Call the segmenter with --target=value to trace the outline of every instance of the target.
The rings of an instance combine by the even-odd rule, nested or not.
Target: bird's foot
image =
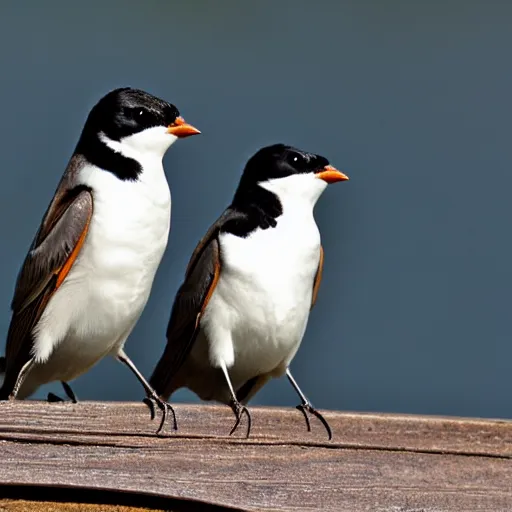
[[[251,416],[248,409],[238,401],[232,401],[231,407],[236,417],[236,422],[229,434],[231,436],[235,432],[241,421],[243,413],[247,416],[247,429],[246,438],[249,438],[251,427]]]
[[[156,432],[157,436],[161,433],[167,418],[169,411],[172,413],[173,419],[173,430],[177,431],[177,421],[175,412],[172,406],[167,402],[163,400],[155,394],[151,396],[146,397],[143,401],[149,407],[151,414],[151,421],[155,418],[156,414],[156,410],[155,406],[162,410],[162,418],[159,427]]]
[[[332,441],[332,431],[327,421],[320,412],[319,412],[308,402],[306,402],[296,406],[297,409],[303,414],[305,419],[308,432],[311,432],[311,427],[309,418],[308,413],[313,415],[320,420],[326,430],[328,434],[328,439]]]

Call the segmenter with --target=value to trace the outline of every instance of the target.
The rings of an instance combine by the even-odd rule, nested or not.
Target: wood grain
[[[180,431],[159,437],[154,435],[158,421],[150,421],[147,407],[143,404],[82,402],[77,404],[21,401],[0,403],[0,485],[29,485],[133,492],[140,496],[171,498],[232,507],[237,510],[312,510],[397,512],[478,511],[512,511],[512,421],[369,414],[357,414],[322,411],[333,428],[334,440],[329,442],[321,425],[312,419],[313,432],[307,433],[302,415],[294,409],[252,408],[253,428],[250,440],[227,436],[233,422],[232,412],[226,407],[206,405],[176,405]]]

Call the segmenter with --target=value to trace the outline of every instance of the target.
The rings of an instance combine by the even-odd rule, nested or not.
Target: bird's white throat
[[[297,174],[279,178],[272,179],[259,183],[261,187],[277,195],[285,212],[290,207],[294,209],[298,208],[313,209],[313,208],[328,184],[322,180],[317,178],[313,173],[306,173],[302,174]]]
[[[100,134],[100,140],[110,148],[126,157],[134,159],[141,162],[149,158],[153,159],[156,158],[161,160],[169,148],[177,139],[177,137],[167,132],[166,128],[161,125],[156,127],[152,127],[123,138],[119,141],[115,141],[109,138],[105,134]]]

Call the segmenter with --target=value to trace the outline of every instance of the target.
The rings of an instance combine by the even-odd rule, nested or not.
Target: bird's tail
[[[0,379],[2,383],[2,385],[0,388],[0,400],[5,400],[8,398],[8,394],[4,389],[3,383],[5,375],[6,367],[6,358],[4,357],[0,357]]]
[[[161,397],[165,400],[169,400],[171,395],[183,385],[178,383],[176,377],[171,375],[170,368],[172,368],[172,361],[169,360],[171,355],[166,349],[154,370],[150,378],[149,383],[157,393]]]
[[[160,397],[166,400],[168,400],[170,394],[167,391],[167,373],[165,369],[163,361],[164,357],[162,356],[154,370],[149,380],[150,384]]]

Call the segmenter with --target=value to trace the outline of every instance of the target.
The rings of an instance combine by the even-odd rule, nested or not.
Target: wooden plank
[[[79,488],[106,489],[230,506],[240,510],[306,510],[423,512],[446,511],[512,511],[512,421],[369,414],[357,414],[322,411],[334,430],[334,440],[329,442],[321,425],[312,419],[313,433],[307,433],[301,414],[294,409],[252,408],[253,428],[251,438],[226,437],[234,420],[228,407],[204,405],[176,405],[180,431],[159,438],[154,435],[157,423],[150,421],[147,407],[142,404],[84,402],[78,403],[0,402],[0,485],[75,486]]]

